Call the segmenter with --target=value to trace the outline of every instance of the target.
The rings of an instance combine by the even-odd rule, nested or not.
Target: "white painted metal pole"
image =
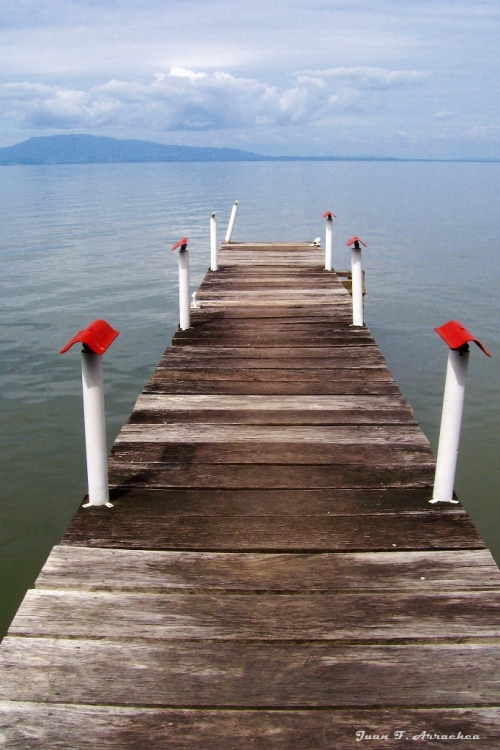
[[[442,502],[458,503],[453,496],[460,438],[464,399],[469,357],[468,346],[466,351],[450,349],[449,353],[439,440],[433,496],[431,503]]]
[[[85,349],[82,352],[82,373],[86,455],[88,482],[89,505],[99,506],[109,503],[109,494],[106,437],[102,356]]]
[[[189,252],[186,248],[180,250],[178,254],[179,258],[179,320],[180,330],[186,330],[190,328],[190,311],[189,288]]]
[[[225,239],[226,244],[227,243],[231,242],[231,237],[235,221],[238,208],[238,201],[235,201],[234,205],[233,205],[229,223]]]
[[[332,271],[333,255],[333,218],[330,214],[326,219],[326,226],[325,249],[325,270]]]
[[[355,242],[355,246],[352,248],[351,255],[352,281],[353,326],[363,326],[363,289],[362,274],[361,253],[361,249],[358,242]]]
[[[217,222],[215,213],[212,213],[210,221],[210,233],[211,255],[211,263],[210,268],[213,272],[218,270],[218,259],[217,236]]]

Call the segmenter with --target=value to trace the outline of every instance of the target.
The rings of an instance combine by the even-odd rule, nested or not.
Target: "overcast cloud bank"
[[[86,131],[93,134],[188,145],[242,148],[269,154],[323,155],[330,154],[411,157],[500,157],[500,6],[496,0],[378,0],[280,0],[279,5],[259,0],[235,8],[218,0],[18,0],[5,0],[2,8],[0,76],[0,147],[34,136]]]
[[[173,66],[167,75],[159,72],[150,82],[115,80],[83,90],[29,82],[7,83],[0,86],[0,103],[2,118],[11,120],[24,129],[74,130],[115,127],[124,122],[133,123],[136,128],[152,128],[159,131],[193,130],[200,131],[263,125],[279,127],[300,124],[325,127],[340,113],[359,113],[381,105],[380,94],[389,90],[410,88],[419,85],[428,78],[428,73],[420,71],[394,71],[378,68],[357,67],[308,72],[296,76],[292,86],[283,89],[260,80],[235,76],[221,71],[210,73]]]

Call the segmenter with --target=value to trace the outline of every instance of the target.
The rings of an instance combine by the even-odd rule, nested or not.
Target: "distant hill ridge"
[[[139,140],[124,140],[106,137],[87,135],[57,135],[35,137],[17,144],[0,149],[0,165],[45,164],[144,162],[243,161],[265,161],[273,158],[236,149],[222,148],[175,146]]]
[[[243,161],[247,162],[322,161],[332,161],[439,162],[498,162],[500,159],[488,158],[438,159],[359,156],[268,156],[237,149],[224,148],[177,146],[139,140],[125,140],[108,137],[79,134],[34,137],[9,147],[0,148],[0,166],[17,165],[39,165],[64,164],[171,162],[214,162]]]

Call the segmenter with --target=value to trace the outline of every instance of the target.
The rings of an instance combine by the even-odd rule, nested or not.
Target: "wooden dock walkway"
[[[462,506],[430,503],[435,459],[368,329],[351,327],[351,300],[335,273],[324,272],[322,250],[302,244],[231,244],[221,248],[219,272],[208,272],[196,297],[202,309],[192,311],[192,329],[177,333],[115,442],[109,464],[113,507],[80,509],[26,597],[0,649],[0,748],[144,748],[148,750],[341,750],[360,746],[360,731],[370,748],[403,748],[417,734],[478,736],[482,739],[421,741],[424,747],[500,748],[500,573]]]

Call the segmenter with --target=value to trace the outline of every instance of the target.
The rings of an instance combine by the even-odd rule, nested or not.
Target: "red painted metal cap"
[[[353,245],[355,242],[359,242],[365,247],[367,247],[367,244],[358,237],[356,236],[352,236],[346,243],[346,245],[349,246]]]
[[[491,357],[491,355],[479,340],[472,335],[459,321],[450,321],[439,327],[434,329],[451,349],[458,349],[471,341],[475,342],[483,351],[487,356]]]
[[[337,217],[334,213],[330,211],[327,211],[321,216],[326,219],[327,218],[332,217],[337,218]]]
[[[114,329],[104,320],[96,320],[87,327],[76,334],[60,352],[61,354],[66,352],[76,343],[81,343],[88,347],[94,354],[102,355],[109,347],[120,333]]]
[[[184,237],[181,239],[172,246],[171,250],[174,251],[179,248],[183,249],[183,246],[186,246],[188,242],[188,237]]]

